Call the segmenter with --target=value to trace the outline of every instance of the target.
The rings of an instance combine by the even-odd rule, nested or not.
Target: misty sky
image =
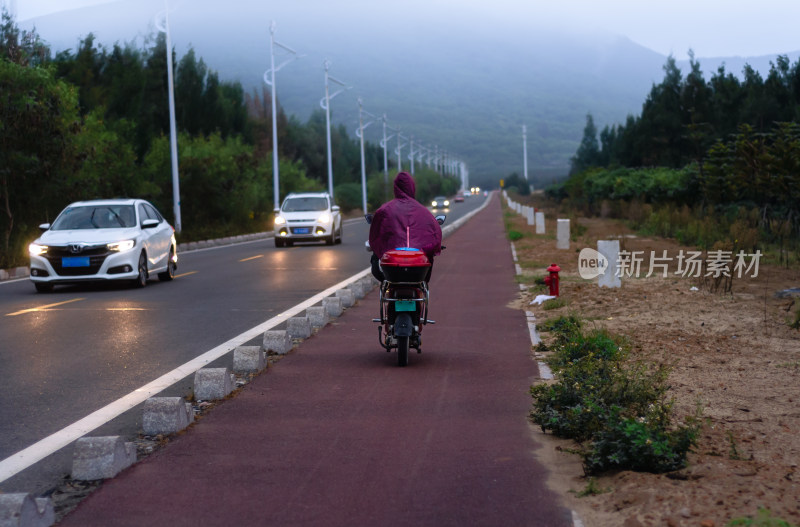
[[[672,53],[678,59],[685,58],[689,48],[699,57],[775,55],[800,50],[800,38],[796,29],[800,14],[800,1],[792,0],[655,0],[514,0],[412,0],[401,3],[419,11],[421,16],[453,20],[468,24],[477,22],[494,26],[517,23],[540,24],[546,27],[600,30],[625,36],[646,47],[665,55]],[[18,20],[25,20],[67,9],[110,2],[114,0],[0,0],[12,9],[16,8]],[[227,0],[233,5],[256,1],[263,6],[264,0]],[[369,5],[373,11],[386,0],[376,0]],[[172,3],[190,4],[191,0],[171,0]]]

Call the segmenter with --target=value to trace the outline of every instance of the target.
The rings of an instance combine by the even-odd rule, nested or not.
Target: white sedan
[[[115,280],[127,280],[137,287],[144,287],[151,273],[157,273],[161,281],[172,281],[177,265],[177,246],[173,228],[149,201],[138,199],[114,199],[77,202],[71,204],[63,210],[52,224],[41,224],[42,235],[29,245],[30,265],[30,278],[39,292],[50,292],[55,284]]]

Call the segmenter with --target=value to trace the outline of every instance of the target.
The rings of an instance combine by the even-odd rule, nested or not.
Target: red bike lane
[[[546,485],[547,471],[533,456],[537,445],[527,418],[531,402],[528,389],[539,372],[530,355],[530,339],[524,312],[507,307],[518,292],[510,249],[505,236],[499,199],[494,195],[491,204],[443,242],[449,247],[436,259],[432,279],[429,317],[438,323],[425,327],[421,355],[411,351],[408,368],[397,367],[396,352],[386,353],[377,341],[377,289],[248,385],[162,449],[102,485],[58,525],[69,526],[264,526],[413,526],[483,525],[492,526],[572,526],[571,513]]]

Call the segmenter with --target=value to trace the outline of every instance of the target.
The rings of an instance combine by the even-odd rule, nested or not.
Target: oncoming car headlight
[[[135,240],[124,240],[124,241],[109,243],[107,246],[108,250],[114,252],[122,252],[127,251],[131,249],[135,246]]]
[[[449,200],[445,200],[444,202],[444,206],[447,207],[449,207],[450,203]]]
[[[318,222],[327,224],[331,222],[331,216],[327,213],[322,213],[318,218]]]
[[[48,249],[48,246],[34,243],[29,244],[29,254],[32,256],[39,256],[47,253]]]
[[[275,225],[282,225],[286,223],[286,219],[284,217],[280,216],[276,216],[274,221]]]

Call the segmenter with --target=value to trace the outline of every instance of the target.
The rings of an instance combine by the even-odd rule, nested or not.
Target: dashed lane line
[[[46,305],[33,308],[26,309],[11,313],[6,314],[5,316],[16,316],[29,313],[45,311],[51,308],[75,302],[85,300],[85,298],[76,298],[69,300],[65,301]]]

